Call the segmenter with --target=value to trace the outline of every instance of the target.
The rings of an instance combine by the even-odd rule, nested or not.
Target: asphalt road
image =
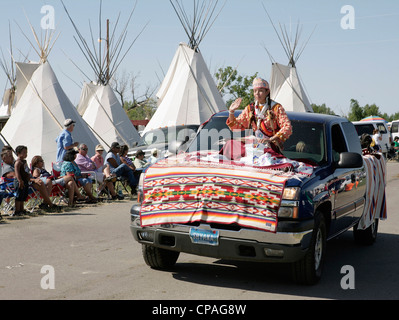
[[[187,300],[215,300],[224,299],[231,300],[328,299],[399,299],[399,293],[399,219],[397,213],[397,201],[399,193],[399,163],[388,163],[388,180],[387,191],[388,219],[380,222],[377,242],[371,248],[354,245],[352,231],[348,231],[339,238],[328,243],[326,263],[322,280],[315,286],[298,286],[291,281],[289,266],[272,264],[235,263],[190,255],[181,254],[176,267],[169,271],[156,271],[146,266],[142,258],[140,245],[134,241],[129,228],[130,219],[129,210],[133,202],[129,200],[92,206],[60,214],[41,215],[18,220],[10,220],[0,225],[0,300],[29,299],[55,299],[78,300],[82,299]],[[340,284],[345,274],[341,272],[341,268],[348,265],[353,267],[354,275],[353,281],[354,289],[343,289]]]

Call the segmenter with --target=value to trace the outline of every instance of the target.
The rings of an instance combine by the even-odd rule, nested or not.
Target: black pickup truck
[[[175,264],[181,252],[223,259],[268,262],[286,262],[292,264],[294,281],[303,284],[316,284],[321,277],[326,250],[326,242],[353,227],[355,240],[364,244],[372,244],[377,237],[378,220],[382,215],[384,203],[380,205],[367,225],[358,226],[366,212],[369,217],[366,193],[370,196],[375,190],[368,190],[368,172],[357,133],[352,123],[341,117],[316,114],[287,112],[293,127],[293,135],[285,142],[283,154],[287,160],[283,165],[252,166],[223,158],[219,151],[226,141],[240,138],[226,127],[227,111],[216,114],[201,127],[186,153],[160,161],[141,175],[138,203],[131,207],[131,231],[135,239],[142,244],[144,261],[153,268],[169,268]],[[310,170],[303,172],[294,170],[300,166]],[[382,176],[380,186],[386,187]],[[385,161],[381,165],[384,171]]]

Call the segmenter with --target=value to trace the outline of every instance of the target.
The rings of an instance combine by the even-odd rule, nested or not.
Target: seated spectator
[[[90,171],[95,173],[95,177],[98,183],[102,184],[104,180],[104,175],[102,171],[103,170],[98,170],[96,165],[87,154],[88,152],[88,148],[86,144],[82,143],[83,144],[80,144],[78,149],[78,153],[76,156],[75,163],[77,164],[81,171]]]
[[[100,192],[105,186],[109,190],[113,200],[118,199],[122,201],[123,197],[116,194],[113,183],[109,179],[104,180],[104,174],[102,171],[102,166],[98,169],[96,165],[87,155],[88,149],[87,145],[82,143],[79,147],[79,152],[76,157],[75,162],[78,166],[80,170],[87,173],[91,175],[90,172],[94,172],[94,176],[96,180],[100,185],[99,190]]]
[[[123,177],[127,179],[130,187],[132,194],[136,194],[137,190],[136,189],[138,182],[134,174],[134,171],[125,164],[121,160],[119,155],[120,147],[119,143],[115,142],[111,144],[111,147],[105,158],[105,162],[109,167],[110,174],[114,174],[119,177]]]
[[[89,198],[86,202],[89,203],[96,203],[97,200],[92,193],[92,185],[91,181],[87,176],[87,174],[83,175],[82,174],[80,169],[77,165],[75,161],[76,156],[77,152],[73,149],[66,151],[63,161],[61,169],[61,176],[73,176],[76,182],[80,183]]]
[[[129,147],[126,145],[124,145],[120,147],[120,153],[119,151],[120,158],[122,163],[124,163],[135,172],[136,168],[132,161],[127,155]]]
[[[12,149],[8,148],[3,148],[2,151],[1,155],[2,161],[2,177],[8,179],[12,180],[15,176],[15,172],[14,165],[15,161],[13,156]]]
[[[148,167],[149,163],[144,159],[145,155],[145,154],[142,150],[138,150],[136,154],[135,161],[134,159],[134,164],[137,169],[146,169],[144,168]]]
[[[156,148],[152,149],[151,154],[151,155],[148,160],[148,163],[152,165],[153,164],[155,164],[158,160],[158,151]]]
[[[104,159],[102,155],[104,150],[104,148],[100,144],[95,147],[95,155],[90,159],[96,164],[96,168],[99,170],[103,170],[105,166],[104,165]]]
[[[41,208],[47,207],[53,209],[59,209],[58,206],[53,204],[47,192],[47,190],[42,180],[38,178],[34,178],[30,173],[30,171],[26,162],[27,153],[28,151],[26,146],[18,146],[16,149],[17,159],[15,163],[15,172],[14,187],[16,192],[15,205],[15,215],[20,215],[24,214],[24,203],[27,198],[29,190],[30,183],[35,189],[39,191],[42,198],[43,198],[44,204]]]
[[[393,150],[394,148],[395,152],[399,152],[399,136],[396,136],[394,139],[393,146]]]
[[[74,204],[74,199],[76,195],[77,201],[85,200],[85,197],[80,193],[79,189],[74,180],[72,176],[64,176],[54,180],[50,173],[45,169],[44,164],[44,159],[40,156],[34,156],[31,163],[32,171],[32,175],[34,178],[38,178],[42,180],[45,185],[49,195],[51,195],[52,191],[53,185],[57,184],[67,189],[68,191],[68,205],[72,207]]]

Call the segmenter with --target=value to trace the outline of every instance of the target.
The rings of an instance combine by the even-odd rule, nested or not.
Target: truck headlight
[[[287,187],[289,188],[285,188],[283,194],[280,207],[278,213],[278,217],[281,218],[298,218],[299,198],[300,192],[300,188],[296,187]]]
[[[284,189],[282,199],[285,200],[298,200],[299,198],[300,192],[300,188],[298,187],[288,187]]]
[[[299,201],[295,201],[283,200],[281,201],[281,205],[278,212],[278,217],[281,218],[298,218],[298,213]]]

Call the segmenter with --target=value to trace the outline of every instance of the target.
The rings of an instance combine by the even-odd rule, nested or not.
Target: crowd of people
[[[27,163],[28,147],[20,144],[14,150],[9,146],[4,146],[1,153],[2,167],[2,184],[8,186],[0,191],[0,201],[10,196],[10,190],[15,198],[15,209],[12,215],[17,216],[27,214],[23,207],[31,191],[39,193],[42,201],[39,207],[45,210],[55,210],[59,211],[61,207],[53,203],[51,198],[54,193],[54,188],[61,190],[67,199],[67,205],[72,208],[78,203],[96,203],[102,200],[103,193],[109,200],[124,200],[123,194],[118,194],[115,189],[116,180],[126,181],[133,196],[137,193],[138,180],[141,173],[150,163],[144,159],[144,152],[139,150],[134,161],[127,156],[129,147],[113,141],[108,152],[104,155],[105,148],[99,144],[95,148],[93,156],[88,156],[91,152],[85,143],[74,142],[72,135],[76,122],[68,118],[64,123],[64,128],[56,140],[57,148],[56,165],[57,169],[51,168],[50,173],[46,168],[42,155],[35,155],[32,159],[30,164]],[[153,152],[152,158],[157,154]],[[94,183],[98,188],[93,188]],[[148,159],[153,163],[154,159]]]

